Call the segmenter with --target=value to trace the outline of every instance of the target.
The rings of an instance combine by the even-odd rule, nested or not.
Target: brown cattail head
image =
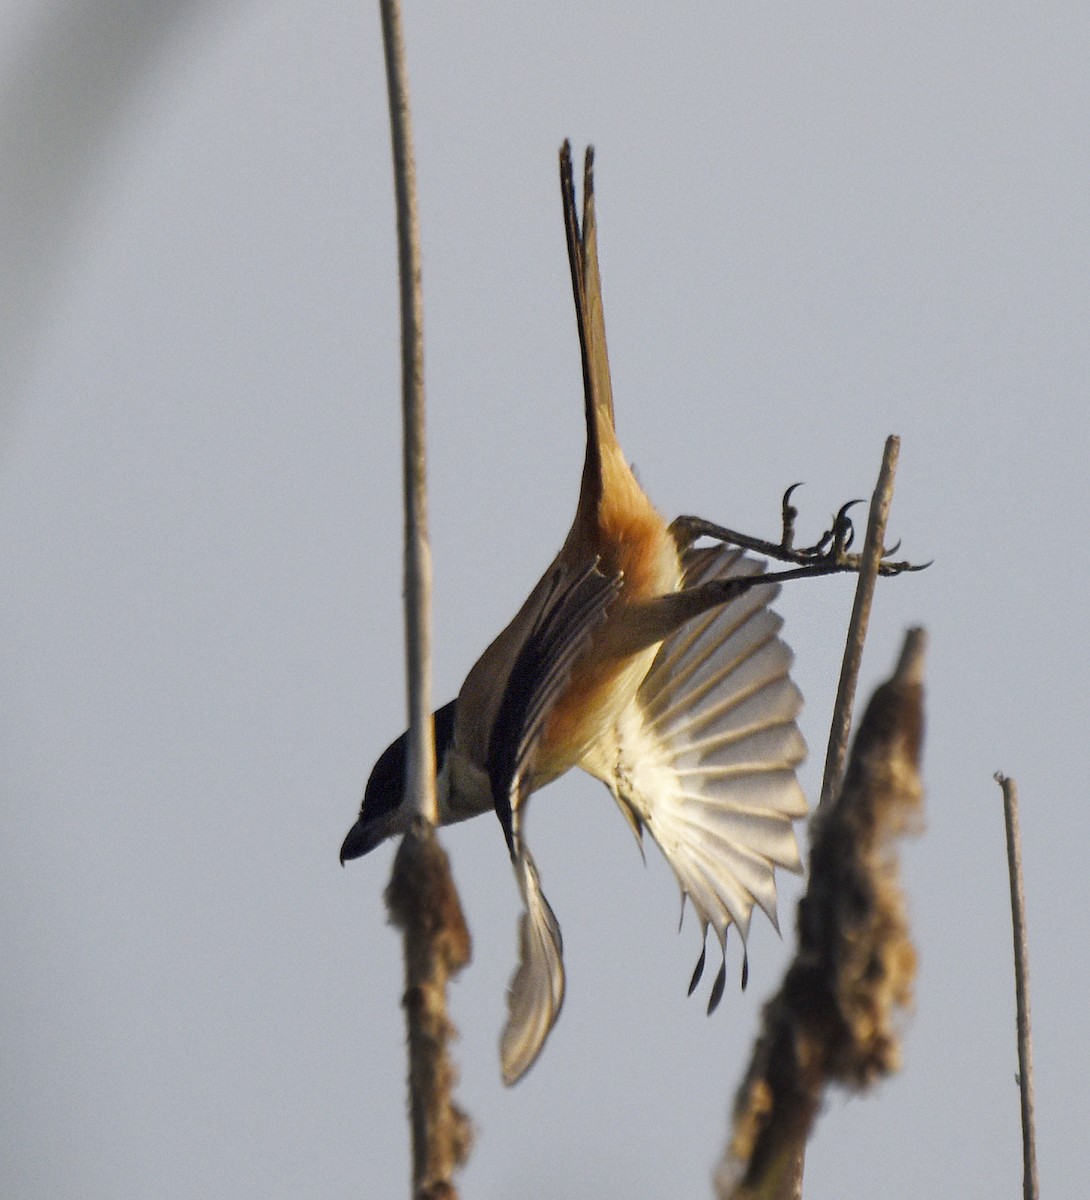
[[[458,1074],[448,1052],[448,1043],[457,1033],[446,1012],[446,987],[449,978],[469,962],[472,946],[446,855],[432,827],[419,821],[412,826],[400,844],[385,897],[392,922],[403,931],[406,987],[403,1000],[409,1029],[410,1101],[413,1142],[414,1197],[418,1200],[457,1200],[452,1174],[466,1161],[472,1144],[472,1124],[452,1098]]]
[[[732,1140],[716,1179],[721,1198],[792,1196],[800,1158],[826,1087],[831,1082],[861,1091],[900,1066],[898,1014],[911,1004],[916,966],[896,860],[896,838],[919,827],[923,792],[918,772],[923,733],[923,669],[925,634],[919,629],[909,631],[897,667],[890,679],[876,690],[859,726],[841,790],[813,819],[809,886],[798,910],[798,949],[778,994],[765,1007],[761,1032],[736,1102]]]

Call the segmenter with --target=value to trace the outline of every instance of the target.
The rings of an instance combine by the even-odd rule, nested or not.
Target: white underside
[[[793,823],[809,811],[795,772],[807,750],[796,723],[803,699],[789,676],[792,654],[778,635],[783,621],[768,608],[779,586],[753,588],[737,600],[689,624],[663,644],[636,697],[619,721],[614,776],[606,780],[623,810],[654,838],[676,875],[683,894],[691,901],[704,929],[714,928],[721,945],[732,922],[746,938],[754,903],[777,925],[775,868],[801,869]],[[685,562],[687,587],[709,578],[761,572],[763,565],[723,546],[688,553]]]

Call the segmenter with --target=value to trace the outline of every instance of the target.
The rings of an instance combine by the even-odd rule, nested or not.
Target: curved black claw
[[[842,505],[834,517],[830,528],[824,532],[816,543],[806,549],[792,552],[793,560],[805,564],[811,562],[840,562],[846,555],[854,539],[854,526],[848,515],[851,508],[864,502],[858,498]],[[785,496],[785,501],[790,493],[790,488]]]
[[[793,547],[795,528],[795,521],[798,515],[798,510],[791,502],[792,495],[803,483],[797,482],[788,487],[784,492],[781,503],[782,519],[782,525],[781,548],[786,551],[791,551]]]
[[[745,991],[748,983],[749,971],[748,956],[748,952],[744,947],[743,952],[743,960],[741,978],[741,989]]]
[[[838,511],[833,523],[833,540],[832,553],[838,557],[847,553],[854,540],[854,526],[848,514],[851,508],[864,502],[858,498],[844,504]]]
[[[934,560],[929,560],[924,563],[914,564],[907,561],[895,562],[889,562],[884,559],[879,564],[878,573],[882,576],[894,576],[903,573],[922,571],[933,565]]]

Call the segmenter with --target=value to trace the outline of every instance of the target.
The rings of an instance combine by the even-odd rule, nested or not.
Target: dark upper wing
[[[601,624],[622,583],[622,576],[604,577],[593,563],[578,574],[561,562],[553,569],[544,602],[515,661],[498,710],[489,743],[486,767],[490,779],[493,801],[512,854],[516,852],[515,814],[524,797],[534,750],[554,704],[570,678],[573,665],[587,647],[597,627]]]
[[[542,605],[511,671],[491,736],[487,762],[494,803],[504,829],[525,907],[520,923],[519,962],[508,991],[508,1019],[500,1042],[504,1083],[515,1083],[535,1061],[562,1007],[565,986],[560,928],[541,888],[537,870],[519,829],[519,810],[528,793],[534,753],[546,721],[571,676],[572,668],[606,615],[623,581],[620,574],[607,579],[593,563],[579,574],[561,562],[551,572]]]

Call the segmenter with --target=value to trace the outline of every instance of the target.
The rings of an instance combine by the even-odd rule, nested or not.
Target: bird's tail
[[[611,383],[607,350],[597,247],[597,233],[593,179],[593,147],[587,147],[585,160],[582,222],[579,217],[575,195],[570,143],[566,139],[560,151],[560,175],[566,238],[576,312],[583,371],[587,442],[580,499],[580,511],[590,514],[601,500],[603,463],[617,451]]]
[[[501,1038],[501,1063],[504,1083],[510,1086],[519,1080],[536,1060],[558,1016],[564,999],[565,979],[562,955],[563,949],[560,927],[542,890],[536,866],[526,846],[520,842],[514,860],[515,869],[525,906],[520,923],[519,964],[508,990],[508,1019]]]

